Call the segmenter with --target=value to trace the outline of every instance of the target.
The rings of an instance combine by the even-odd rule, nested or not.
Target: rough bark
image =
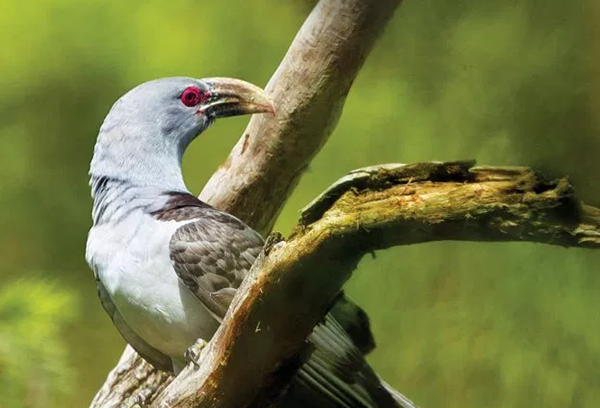
[[[409,165],[393,164],[356,170],[337,182],[302,210],[300,223],[292,235],[296,239],[312,234],[324,234],[343,237],[346,246],[357,245],[367,251],[386,248],[390,246],[414,244],[441,240],[480,241],[529,241],[571,247],[600,248],[600,209],[578,201],[567,177],[549,181],[531,169],[524,167],[495,167],[487,166],[473,167],[474,161],[444,163],[434,162]]]
[[[284,387],[291,376],[279,374],[297,366],[295,359],[312,329],[321,319],[362,256],[366,253],[396,245],[405,245],[441,240],[505,241],[529,241],[565,246],[600,248],[600,209],[579,203],[567,179],[546,180],[528,168],[512,167],[473,167],[471,162],[378,166],[354,172],[334,185],[304,210],[300,223],[286,242],[280,237],[271,239],[244,282],[224,322],[202,353],[199,370],[190,364],[162,393],[151,407],[209,407],[218,408],[266,405],[265,396],[277,395],[276,390]],[[302,317],[291,320],[289,316]]]
[[[266,87],[274,101],[277,111],[275,120],[265,115],[255,115],[227,160],[209,181],[199,197],[203,200],[236,215],[261,233],[268,233],[284,203],[292,192],[310,161],[320,149],[336,126],[349,90],[374,43],[401,0],[321,0],[298,33],[284,59]]]
[[[271,118],[262,115],[253,117],[242,137],[225,163],[210,180],[200,196],[205,201],[224,211],[234,214],[262,233],[268,233],[283,206],[310,160],[325,142],[337,123],[346,97],[353,82],[373,45],[401,0],[320,0],[300,30],[282,62],[267,86],[277,107],[277,117]],[[130,407],[134,404],[147,405],[165,386],[169,378],[159,374],[128,347],[119,362],[112,371],[91,404],[92,408]]]

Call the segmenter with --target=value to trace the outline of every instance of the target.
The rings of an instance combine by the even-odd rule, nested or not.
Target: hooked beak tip
[[[275,117],[277,116],[277,112],[275,107],[271,100],[269,100],[268,103],[265,104],[261,106],[261,109],[264,109],[264,113],[266,113],[270,115],[271,117]]]

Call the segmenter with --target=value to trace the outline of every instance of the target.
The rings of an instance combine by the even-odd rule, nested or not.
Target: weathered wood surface
[[[527,167],[512,167],[474,166],[474,161],[441,163],[391,164],[356,170],[337,182],[301,211],[301,221],[294,233],[304,235],[304,229],[314,230],[317,225],[329,234],[342,234],[345,240],[357,239],[361,247],[373,250],[391,246],[413,244],[443,240],[482,241],[529,241],[571,247],[600,248],[600,209],[579,202],[567,177],[549,180]],[[357,227],[348,229],[350,219]],[[366,230],[368,234],[359,233],[360,228]]]

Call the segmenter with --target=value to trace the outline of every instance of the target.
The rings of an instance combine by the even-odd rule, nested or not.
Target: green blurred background
[[[0,361],[0,407],[5,408],[86,407],[125,345],[101,308],[83,252],[91,213],[87,171],[97,130],[113,101],[134,85],[153,78],[176,75],[240,77],[258,84],[266,84],[314,2],[269,0],[192,1],[6,0],[0,1]],[[337,130],[310,167],[280,217],[276,229],[288,233],[298,217],[297,210],[337,178],[354,168],[380,163],[475,158],[482,164],[533,165],[552,174],[568,174],[586,201],[600,203],[600,25],[600,4],[595,0],[405,0],[356,81]],[[599,252],[522,243],[496,244],[444,242],[390,250],[363,261],[346,289],[370,313],[379,347],[369,359],[384,378],[424,407],[597,407],[600,401]],[[188,185],[197,194],[243,131],[247,117],[221,121],[192,146],[183,163]]]

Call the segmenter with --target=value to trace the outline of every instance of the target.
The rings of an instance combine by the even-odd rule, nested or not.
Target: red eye
[[[185,89],[180,97],[183,104],[189,107],[195,106],[204,101],[210,96],[210,93],[201,91],[200,89],[194,86],[192,86]]]

